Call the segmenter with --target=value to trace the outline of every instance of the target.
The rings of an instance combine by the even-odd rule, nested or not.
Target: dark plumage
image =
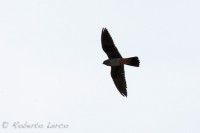
[[[127,88],[125,77],[124,65],[125,64],[128,65],[139,67],[139,62],[138,57],[124,58],[122,58],[122,57],[115,45],[107,29],[105,28],[103,28],[101,37],[102,47],[105,53],[106,53],[109,59],[103,62],[105,63],[103,64],[108,65],[108,64],[105,64],[112,60],[113,62],[114,61],[115,61],[114,64],[115,64],[117,63],[115,62],[120,60],[121,61],[117,64],[119,64],[118,66],[114,65],[113,66],[109,64],[111,66],[111,76],[115,84],[115,85],[118,90],[123,96],[127,96],[127,92],[126,88]],[[125,63],[123,64],[120,64],[122,62],[124,62]],[[116,59],[117,60],[113,60],[114,59]],[[119,58],[117,59],[115,58]]]

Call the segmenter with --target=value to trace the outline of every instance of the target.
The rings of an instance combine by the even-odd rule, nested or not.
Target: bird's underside
[[[101,37],[102,47],[104,51],[107,55],[109,59],[104,61],[103,64],[110,66],[111,66],[111,76],[113,80],[115,85],[118,90],[123,96],[127,96],[127,92],[126,88],[127,88],[125,77],[124,64],[128,65],[133,66],[139,67],[139,61],[138,57],[122,58],[122,57],[115,45],[107,29],[105,28],[103,28]]]
[[[135,66],[139,65],[139,62],[138,57],[132,57],[130,58],[120,58],[108,59],[103,62],[103,64],[107,65],[108,66],[113,66],[128,65]]]

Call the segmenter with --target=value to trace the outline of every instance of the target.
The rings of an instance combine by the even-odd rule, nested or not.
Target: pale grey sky
[[[200,1],[196,0],[170,0],[166,1],[152,0],[125,0],[121,1],[111,0],[55,0],[5,0],[0,2],[0,104],[1,108],[0,113],[0,132],[17,133],[32,133],[36,132],[47,133],[123,133],[199,133],[200,131],[200,60],[200,20],[199,16],[200,10]],[[101,48],[100,36],[102,27],[107,28],[120,52],[124,57],[138,56],[141,61],[141,67],[137,68],[126,66],[125,70],[128,89],[128,98],[122,97],[113,84],[110,74],[110,68],[101,64],[107,57]],[[69,124],[69,128],[65,129],[15,129],[12,124],[18,121],[22,124],[26,122],[32,124],[37,122],[44,125],[49,122],[58,124],[63,123]],[[8,128],[4,129],[1,124],[4,122],[9,122]]]

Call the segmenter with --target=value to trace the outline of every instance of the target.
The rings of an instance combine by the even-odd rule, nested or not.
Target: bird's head
[[[102,63],[105,65],[109,66],[109,60],[106,60]]]

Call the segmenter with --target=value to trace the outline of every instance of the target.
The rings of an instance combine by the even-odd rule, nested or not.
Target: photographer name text
[[[64,123],[58,123],[48,122],[44,124],[45,123],[34,122],[30,123],[32,122],[26,122],[28,121],[22,122],[18,121],[14,122],[10,122],[4,121],[1,123],[1,127],[3,128],[7,128],[22,129],[45,129],[43,128],[50,129],[64,129],[69,128],[69,125]]]

